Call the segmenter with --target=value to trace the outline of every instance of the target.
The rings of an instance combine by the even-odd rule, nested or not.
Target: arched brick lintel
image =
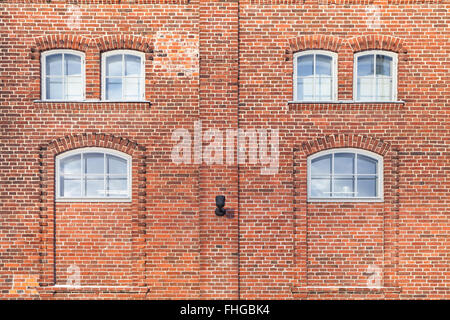
[[[347,40],[351,48],[354,53],[367,50],[383,50],[390,51],[398,53],[406,54],[408,50],[405,45],[403,39],[397,37],[386,35],[364,35],[362,36],[354,37]]]
[[[66,151],[86,147],[102,147],[112,149],[123,152],[132,156],[138,153],[141,153],[145,151],[145,147],[125,138],[118,137],[110,134],[98,133],[84,133],[86,134],[70,135],[53,140],[46,145],[41,147],[54,155],[57,155]]]
[[[89,46],[90,39],[82,36],[76,35],[58,34],[53,35],[49,35],[43,36],[36,38],[35,42],[35,46],[31,48],[32,53],[38,55],[43,51],[57,49],[69,49],[81,51],[86,51]]]
[[[324,35],[305,35],[294,38],[288,39],[289,48],[286,51],[286,59],[288,60],[292,59],[293,54],[300,51],[318,49],[331,51],[336,52],[338,51],[343,42],[342,38],[336,36]]]
[[[93,40],[96,44],[98,49],[102,52],[119,49],[127,49],[140,51],[146,53],[153,53],[153,46],[152,39],[145,37],[133,35],[111,35],[107,36],[99,37]]]
[[[362,149],[376,153],[382,156],[386,155],[390,148],[390,144],[387,143],[379,139],[367,136],[361,135],[338,134],[336,135],[329,135],[322,137],[317,138],[313,140],[307,141],[301,144],[300,148],[304,153],[307,156],[311,155],[320,151],[336,148],[355,148]]]
[[[53,34],[36,38],[35,42],[35,46],[31,48],[31,52],[38,52],[55,49],[70,49],[82,51],[86,51],[89,46],[90,39],[85,37],[76,35],[68,34]]]

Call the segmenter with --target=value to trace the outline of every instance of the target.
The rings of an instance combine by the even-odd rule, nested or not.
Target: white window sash
[[[73,50],[65,49],[57,50],[50,50],[46,51],[41,54],[41,99],[47,101],[72,101],[85,100],[85,56],[84,52]],[[81,76],[67,76],[65,71],[65,54],[72,54],[80,57],[81,69]],[[46,64],[48,56],[54,55],[55,54],[62,54],[62,76],[57,76],[47,75]],[[61,99],[51,99],[47,97],[47,79],[62,79],[62,90],[63,90]],[[68,96],[67,83],[69,78],[80,78],[81,82],[81,97],[76,99],[68,99],[69,95]]]
[[[331,51],[321,50],[307,50],[305,51],[297,52],[293,57],[293,100],[296,101],[307,102],[312,101],[310,102],[336,101],[337,99],[338,82],[337,79],[337,63],[338,57],[337,53]],[[298,77],[298,65],[297,61],[299,57],[304,55],[313,55],[313,74],[310,78],[312,79],[313,83],[313,87],[312,100],[301,100],[298,96],[298,80],[301,78],[309,78],[307,77]],[[321,99],[319,95],[319,98],[316,93],[316,80],[319,78],[324,78],[325,76],[318,76],[316,73],[316,57],[318,54],[327,56],[331,58],[331,76],[326,76],[327,77],[331,78],[331,83],[330,87],[331,93],[331,99]]]
[[[394,52],[379,50],[372,50],[360,52],[354,55],[353,97],[354,101],[369,102],[382,102],[397,101],[397,87],[398,65],[398,55]],[[371,76],[358,76],[358,58],[366,55],[373,55],[373,61],[374,68],[372,76],[373,84],[371,90],[370,99],[358,97],[358,90],[362,89],[358,87],[358,80],[365,79]],[[389,77],[383,76],[377,76],[376,71],[376,55],[383,55],[392,58],[391,67],[391,74]],[[379,96],[378,79],[386,79],[386,78],[390,79],[391,84],[390,87],[390,95],[388,100],[383,99]]]
[[[56,158],[55,193],[57,202],[87,202],[91,201],[98,202],[131,202],[132,170],[131,165],[132,157],[126,154],[115,150],[104,148],[90,147],[88,148],[78,149],[66,152],[57,156]],[[80,179],[80,186],[81,196],[79,197],[61,196],[61,178],[70,178],[72,177]],[[85,159],[84,155],[87,153],[103,153],[103,173],[86,173],[85,163]],[[81,174],[63,174],[61,171],[61,162],[68,157],[80,154],[81,168]],[[107,156],[109,155],[115,156],[127,161],[126,162],[127,168],[127,174],[114,174],[108,173],[107,162]],[[109,196],[108,183],[109,178],[126,178],[126,195],[118,197],[119,196]],[[86,183],[89,178],[94,178],[96,177],[103,178],[103,196],[98,196],[94,197],[86,195]]]
[[[307,162],[307,189],[308,201],[313,202],[360,202],[383,201],[383,158],[379,155],[365,150],[352,148],[338,148],[319,152],[308,157]],[[353,174],[336,174],[334,170],[334,155],[337,153],[350,153],[354,154]],[[313,160],[322,156],[331,154],[331,174],[318,174],[312,175],[311,170],[311,164]],[[358,197],[358,180],[365,177],[375,178],[376,188],[376,195],[372,197]],[[330,183],[330,189],[329,196],[321,197],[315,197],[311,196],[311,191],[312,179],[329,179]],[[365,156],[375,160],[377,160],[376,173],[374,174],[358,174],[358,169],[357,164],[359,155]],[[347,177],[353,181],[353,192],[336,192],[334,187],[335,179],[340,177]],[[343,197],[339,197],[339,193],[353,194],[353,196]]]
[[[133,101],[136,99],[125,99],[126,95],[126,81],[123,79],[139,79],[139,94],[138,101],[145,101],[145,54],[142,52],[131,50],[112,50],[102,54],[102,66],[101,70],[102,76],[102,85],[101,83],[102,92],[101,96],[103,101],[117,101],[113,100],[107,99],[106,84],[106,79],[121,79],[122,88],[121,93],[121,97],[118,101]],[[107,57],[113,56],[115,55],[121,55],[122,71],[121,76],[106,76],[106,63]],[[125,76],[125,55],[132,55],[140,58],[141,63],[140,68],[140,76]]]

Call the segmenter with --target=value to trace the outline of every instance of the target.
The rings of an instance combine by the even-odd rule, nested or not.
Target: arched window
[[[73,50],[49,50],[51,51],[46,51],[41,54],[41,71],[42,75],[41,84],[41,96],[42,100],[62,100],[83,100],[85,93],[85,81],[84,77],[85,73],[84,60],[85,62],[84,53]]]
[[[145,54],[141,52],[129,50],[114,50],[102,54],[102,100],[115,101],[138,101],[145,100]]]
[[[360,149],[346,148],[340,148],[319,152],[308,157],[308,200],[313,201],[325,201],[329,200],[336,201],[359,201],[382,200],[383,196],[382,192],[383,182],[383,161],[382,157],[374,153]]]
[[[61,201],[106,200],[118,200],[122,201],[131,199],[131,156],[114,150],[102,148],[83,148],[66,152],[56,157],[56,199]]]
[[[395,101],[397,98],[397,54],[392,52],[375,50],[373,51],[366,51],[355,54],[354,63],[354,100],[359,101]]]
[[[294,85],[294,101],[332,101],[337,100],[337,54],[333,52],[321,50],[309,50],[296,53],[294,56],[294,75],[293,79]]]

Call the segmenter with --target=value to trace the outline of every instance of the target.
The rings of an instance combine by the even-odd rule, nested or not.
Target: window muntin
[[[112,101],[140,101],[145,99],[145,57],[144,53],[130,50],[116,50],[107,52],[102,55],[102,99]]]
[[[41,53],[41,63],[42,77],[41,81],[42,89],[42,100],[70,100],[83,100],[85,88],[84,72],[84,53],[72,50],[52,50]]]
[[[355,55],[355,74],[354,78],[355,88],[354,93],[356,101],[395,101],[397,98],[397,54],[385,51],[369,51],[365,52],[362,52]]]
[[[314,154],[308,158],[308,200],[342,201],[377,200],[382,200],[382,180],[383,170],[382,157],[378,155],[364,150],[354,149],[332,149]]]
[[[318,50],[309,50],[307,51],[300,52],[294,55],[294,101],[333,101],[337,99],[337,54],[333,52]]]
[[[56,158],[56,199],[65,201],[68,200],[127,200],[131,199],[131,157],[123,153],[113,150],[101,148],[83,148],[64,153],[60,155]]]

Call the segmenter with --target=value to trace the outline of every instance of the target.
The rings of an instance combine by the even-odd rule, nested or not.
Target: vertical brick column
[[[199,170],[200,243],[200,283],[201,297],[207,299],[235,299],[239,298],[238,287],[238,177],[237,160],[231,165],[226,164],[226,156],[224,147],[223,164],[208,164],[203,160]],[[238,125],[237,109],[238,103],[238,1],[212,1],[200,0],[200,31],[200,103],[199,118],[202,122],[203,134],[203,149],[210,143],[205,140],[205,133],[210,129],[219,129],[223,135],[224,144],[226,140],[225,133],[227,129],[237,129]],[[215,195],[226,195],[226,207],[229,211],[226,216],[221,217],[215,216]]]

